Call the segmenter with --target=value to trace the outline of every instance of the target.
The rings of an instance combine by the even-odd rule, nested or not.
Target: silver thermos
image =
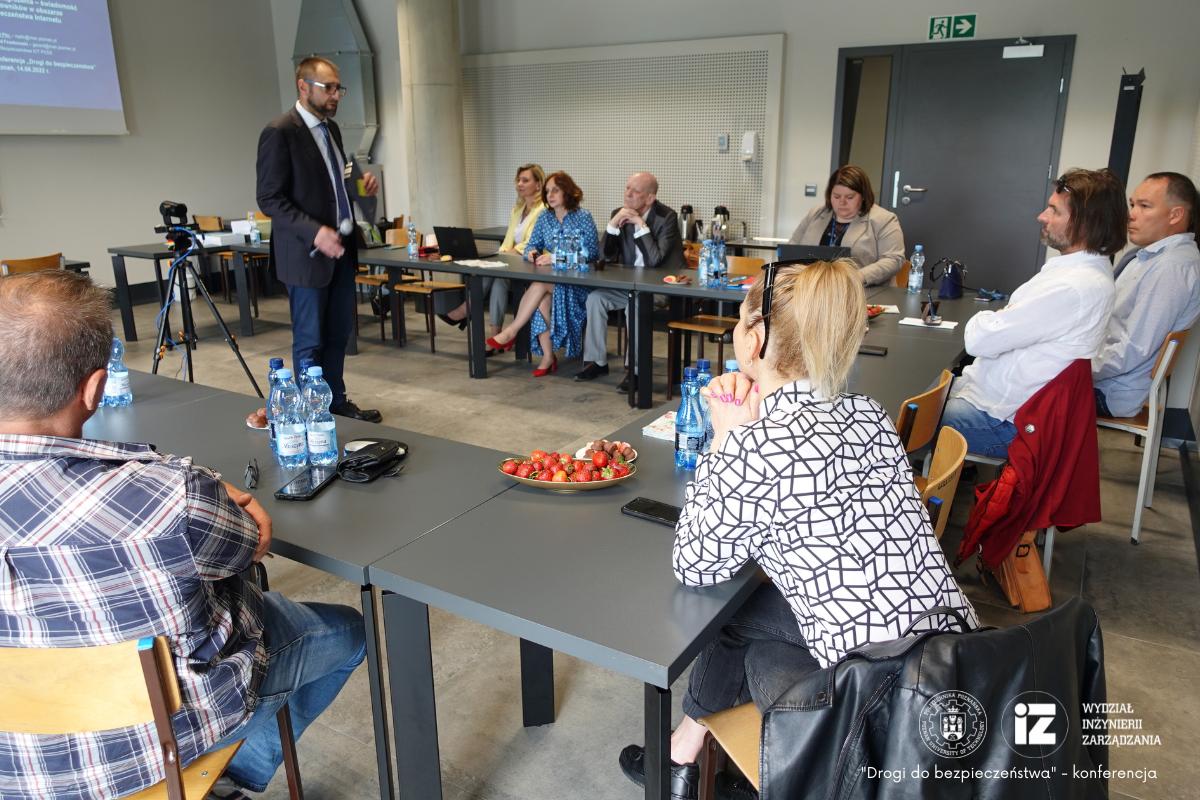
[[[728,237],[729,210],[724,206],[715,206],[713,216],[714,216],[711,227],[711,232],[713,240],[724,240]]]
[[[681,206],[679,217],[681,241],[695,241],[694,227],[695,221],[694,208],[690,205],[686,204]]]

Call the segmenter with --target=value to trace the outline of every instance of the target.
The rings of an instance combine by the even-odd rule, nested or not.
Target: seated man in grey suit
[[[616,209],[608,223],[602,241],[602,256],[607,261],[615,261],[629,266],[676,269],[685,267],[677,215],[673,210],[657,201],[658,180],[649,172],[637,172],[628,178],[625,189],[623,207]],[[598,289],[589,293],[586,303],[587,320],[583,351],[584,369],[575,375],[576,381],[588,381],[609,373],[607,361],[607,327],[609,310],[627,308],[627,293],[621,290]],[[628,391],[628,384],[623,381],[617,390]],[[632,325],[629,346],[634,347]]]

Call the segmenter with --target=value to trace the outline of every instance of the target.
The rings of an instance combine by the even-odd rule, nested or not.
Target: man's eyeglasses
[[[313,86],[320,87],[330,94],[336,94],[339,98],[347,95],[348,91],[347,87],[338,83],[327,83],[305,78],[305,82]]]
[[[764,359],[769,339],[769,323],[772,306],[774,284],[776,275],[784,269],[796,266],[803,266],[813,263],[812,259],[793,260],[772,262],[767,264],[762,268],[765,275],[765,280],[760,313],[764,328],[764,333],[759,358]]]

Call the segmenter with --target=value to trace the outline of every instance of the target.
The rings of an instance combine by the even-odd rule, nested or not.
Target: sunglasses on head
[[[1065,178],[1059,178],[1055,183],[1055,189],[1057,193],[1063,193],[1068,194],[1072,193],[1072,189],[1067,183]]]
[[[761,360],[765,358],[769,337],[769,329],[775,279],[777,274],[782,271],[794,267],[803,267],[815,262],[815,259],[795,259],[797,260],[778,261],[765,264],[762,269],[765,274],[765,280],[760,313],[764,328],[764,334],[759,356]]]

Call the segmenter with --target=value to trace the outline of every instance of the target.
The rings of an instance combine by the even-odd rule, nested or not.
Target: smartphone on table
[[[317,495],[320,491],[337,477],[336,466],[310,466],[298,474],[288,483],[276,491],[274,495],[276,499],[301,501],[308,500]]]
[[[621,510],[625,514],[672,527],[673,528],[677,525],[681,509],[676,506],[648,498],[638,497],[624,505]]]

